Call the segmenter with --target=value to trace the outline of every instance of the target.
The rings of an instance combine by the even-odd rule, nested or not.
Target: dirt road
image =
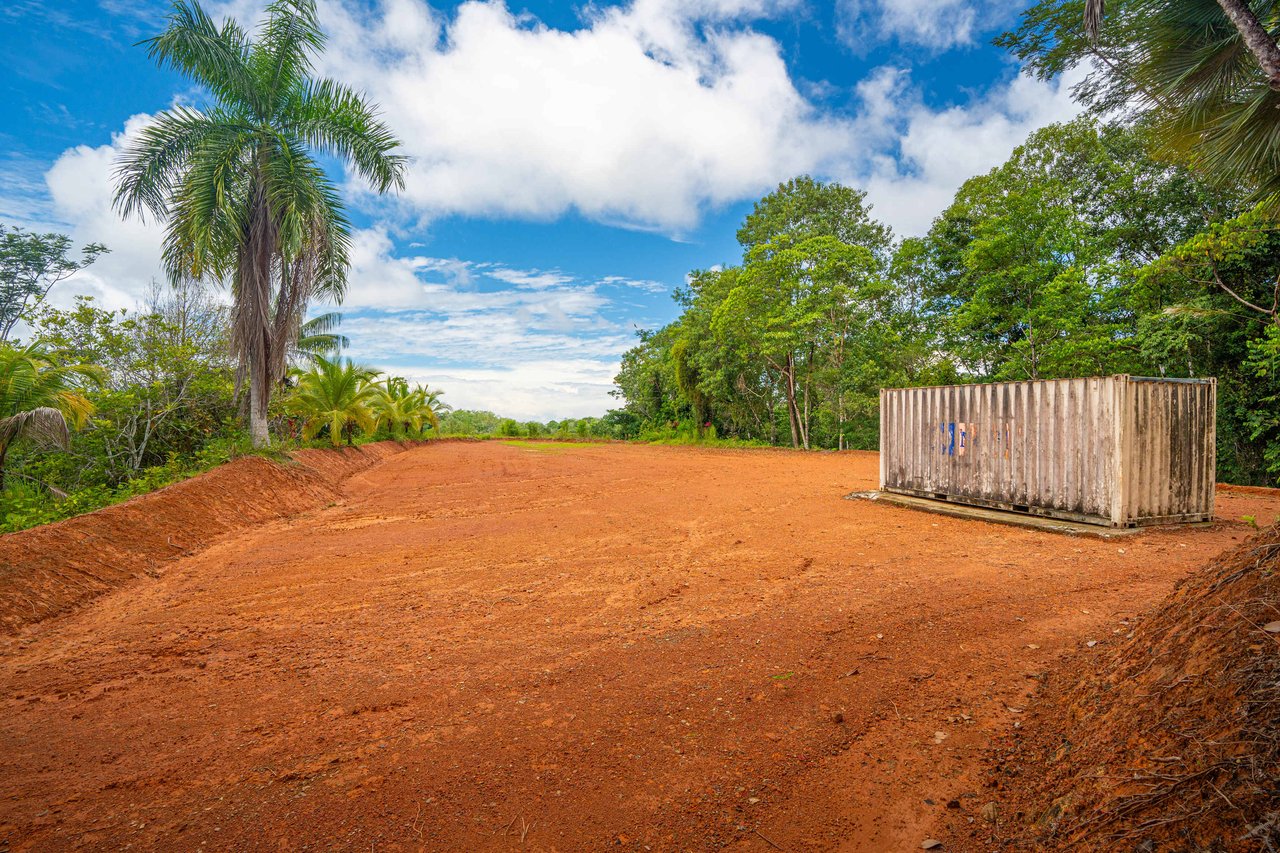
[[[989,736],[1015,725],[1037,674],[1092,639],[1104,648],[1183,575],[1247,531],[1239,522],[1198,530],[1148,532],[1124,541],[1077,539],[841,499],[849,491],[875,487],[875,455],[703,450],[636,446],[438,443],[406,452],[346,482],[344,502],[231,538],[0,644],[0,849],[331,850],[912,850],[932,834],[947,805],[976,816],[984,801],[975,759]],[[1280,502],[1266,494],[1223,494],[1218,514],[1272,521]]]

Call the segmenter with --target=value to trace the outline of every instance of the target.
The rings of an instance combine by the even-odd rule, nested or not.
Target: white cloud
[[[934,53],[973,45],[978,34],[1006,18],[1024,5],[1018,0],[986,0],[976,3],[969,0],[840,0],[837,6],[837,29],[840,40],[856,52],[864,53],[879,42],[893,40]]]
[[[976,12],[968,0],[844,0],[838,7],[838,31],[842,41],[858,52],[864,52],[876,42],[895,38],[903,43],[926,47],[937,52],[972,43]]]
[[[370,229],[357,232],[351,287],[344,305],[343,333],[352,338],[351,354],[384,370],[446,389],[448,402],[456,407],[489,409],[523,420],[599,414],[617,403],[608,396],[621,353],[635,342],[630,326],[617,319],[618,305],[601,292],[607,287],[649,289],[660,284],[610,275],[596,281],[584,281],[558,270],[518,269],[492,262],[400,255],[385,229]]]
[[[92,266],[57,285],[49,295],[54,305],[68,305],[74,295],[92,295],[103,308],[135,308],[149,288],[151,280],[164,278],[161,260],[163,231],[153,223],[146,223],[138,219],[122,220],[112,207],[115,163],[129,139],[143,128],[150,119],[150,115],[140,114],[128,118],[121,132],[114,134],[110,144],[93,147],[82,145],[66,150],[44,175],[49,201],[44,213],[70,235],[76,247],[93,242],[104,243],[111,252],[101,256]]]
[[[565,275],[558,271],[520,270],[496,264],[485,264],[480,267],[488,277],[524,288],[545,289],[558,287],[573,282],[573,277]]]
[[[413,366],[389,366],[387,372],[447,390],[443,399],[455,408],[486,410],[521,420],[544,421],[572,417],[598,416],[619,404],[609,393],[617,367],[616,362],[578,359],[532,361],[499,368],[457,368],[425,369]]]
[[[998,85],[966,104],[936,110],[926,105],[905,71],[882,67],[858,87],[862,108],[860,123],[868,138],[877,140],[878,150],[857,173],[842,177],[867,191],[876,216],[891,224],[900,235],[922,235],[965,180],[1001,164],[1032,131],[1049,124],[1072,119],[1082,110],[1069,93],[1084,71],[1070,72],[1051,84],[1023,76]]]
[[[650,293],[663,293],[669,289],[666,285],[657,281],[645,279],[635,279],[619,276],[605,276],[598,281],[599,285],[631,288]]]
[[[879,215],[902,233],[921,233],[963,180],[1002,161],[1030,130],[1077,114],[1067,82],[1047,83],[1023,77],[996,84],[967,103],[940,109],[929,107],[904,72],[882,69],[858,86],[856,116],[818,111],[796,88],[775,41],[751,30],[750,22],[795,4],[765,0],[636,0],[631,5],[592,11],[584,27],[568,33],[513,16],[502,3],[466,2],[448,19],[417,0],[386,0],[362,13],[346,0],[329,0],[322,15],[333,37],[324,70],[363,87],[383,110],[415,159],[399,214],[432,217],[455,214],[544,219],[575,210],[594,220],[680,233],[694,227],[706,208],[758,197],[778,182],[803,172],[840,179],[869,190]],[[877,0],[846,8],[845,21],[860,21],[873,37],[944,47],[970,42],[976,30],[1010,8],[1005,0],[977,6],[958,0]]]
[[[593,220],[677,233],[695,227],[703,210],[758,195],[780,181],[805,171],[828,171],[853,156],[847,120],[820,113],[794,86],[777,42],[749,28],[750,21],[793,4],[765,1],[676,3],[672,0],[637,0],[628,6],[591,9],[583,28],[564,32],[515,16],[501,3],[464,2],[448,20],[416,0],[382,0],[372,11],[334,0],[323,7],[323,18],[332,38],[321,69],[361,88],[378,104],[414,159],[403,198],[423,217],[457,214],[547,219],[574,210]]]

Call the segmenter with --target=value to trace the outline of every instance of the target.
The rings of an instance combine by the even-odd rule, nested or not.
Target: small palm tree
[[[389,377],[380,387],[376,406],[379,422],[394,434],[411,435],[421,435],[425,426],[429,425],[439,430],[438,412],[448,407],[437,399],[443,393],[420,385],[410,388],[408,381],[402,377]]]
[[[380,386],[372,381],[379,371],[354,364],[350,359],[327,359],[317,356],[308,370],[294,372],[298,383],[285,405],[286,411],[303,418],[302,437],[310,441],[327,427],[332,445],[339,446],[344,435],[351,444],[355,427],[370,433],[376,428],[377,419],[373,408],[378,398]]]
[[[99,366],[79,364],[62,365],[38,342],[20,348],[0,344],[0,489],[4,489],[5,463],[9,450],[18,440],[25,439],[66,449],[71,430],[85,426],[95,407],[82,393],[84,383],[104,381],[105,373]]]
[[[424,399],[424,403],[431,411],[435,417],[433,423],[438,429],[438,421],[439,415],[453,411],[453,407],[439,399],[444,392],[438,389],[433,389],[428,386],[420,386]]]
[[[239,379],[248,381],[250,433],[256,446],[268,444],[267,412],[272,391],[285,376],[309,301],[320,297],[340,302],[345,290],[351,227],[336,187],[315,155],[338,157],[380,193],[403,187],[404,157],[394,153],[400,144],[361,95],[337,82],[311,77],[312,58],[325,44],[313,0],[273,0],[253,41],[233,19],[216,25],[196,0],[175,0],[164,32],[144,42],[152,59],[184,75],[212,95],[212,103],[202,109],[180,106],[159,112],[124,154],[117,170],[116,206],[126,216],[147,211],[166,224],[164,259],[171,278],[230,280],[232,296],[232,344],[240,362]]]

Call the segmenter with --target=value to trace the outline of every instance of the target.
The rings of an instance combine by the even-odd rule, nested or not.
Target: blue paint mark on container
[[[940,424],[940,429],[943,434],[943,438],[941,446],[941,450],[944,455],[954,456],[955,452],[956,432],[956,424],[953,422]]]

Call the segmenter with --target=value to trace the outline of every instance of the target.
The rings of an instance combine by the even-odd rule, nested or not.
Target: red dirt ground
[[[1018,722],[1037,675],[1092,638],[1104,649],[1128,631],[1123,623],[1157,601],[1191,570],[1248,533],[1239,516],[1273,522],[1280,506],[1274,494],[1220,493],[1217,527],[1156,531],[1121,540],[1078,539],[841,498],[876,485],[875,454],[809,454],[610,445],[436,444],[401,453],[345,481],[340,503],[236,533],[71,611],[0,639],[0,849],[363,850],[910,850],[942,828],[944,810],[979,813],[983,748]]]

